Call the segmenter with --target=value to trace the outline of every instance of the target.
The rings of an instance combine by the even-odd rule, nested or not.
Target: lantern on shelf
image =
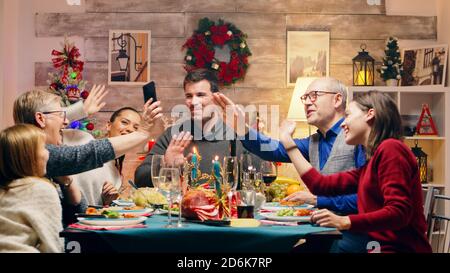
[[[418,146],[418,140],[415,140],[415,147],[412,147],[411,149],[417,160],[419,171],[419,176],[421,183],[427,183],[427,154],[423,151],[421,147]]]
[[[374,86],[374,81],[375,61],[369,54],[369,53],[365,51],[366,47],[365,43],[360,45],[362,51],[358,53],[358,55],[353,58],[353,86]]]

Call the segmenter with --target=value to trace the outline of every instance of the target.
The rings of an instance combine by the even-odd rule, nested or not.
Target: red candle
[[[155,140],[154,139],[150,139],[152,140],[148,141],[148,151],[152,151],[151,150],[153,147],[155,143]]]

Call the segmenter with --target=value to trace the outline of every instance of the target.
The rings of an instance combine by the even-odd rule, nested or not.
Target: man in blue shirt
[[[344,119],[347,96],[347,87],[334,78],[321,78],[312,82],[307,88],[306,92],[298,100],[303,103],[308,123],[318,128],[317,132],[311,136],[303,139],[295,139],[298,148],[306,159],[323,174],[330,174],[361,167],[365,164],[365,153],[362,146],[350,146],[345,143],[344,134],[340,126]],[[269,138],[246,126],[245,130],[236,129],[239,136],[246,136],[240,140],[247,150],[257,155],[264,160],[280,162],[291,162],[286,151],[279,141]],[[313,204],[320,208],[326,208],[342,214],[357,214],[357,194],[330,197],[324,196],[314,196],[308,193],[299,192],[289,196],[291,200],[305,201]],[[343,240],[339,242],[337,251],[344,252],[360,252],[365,250],[364,236],[346,233]],[[216,102],[223,107],[227,105],[235,105],[222,94],[216,96]]]

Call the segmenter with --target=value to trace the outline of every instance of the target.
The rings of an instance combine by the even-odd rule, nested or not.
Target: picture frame
[[[287,37],[287,86],[290,87],[294,87],[298,77],[322,77],[329,76],[329,63],[330,33],[327,31],[311,31],[287,30]]]
[[[402,49],[403,71],[401,82],[401,86],[416,86],[420,85],[433,86],[445,86],[445,78],[447,65],[448,51],[448,44],[437,44],[435,45],[407,48]]]
[[[151,31],[147,30],[110,30],[109,33],[108,70],[108,85],[135,85],[142,86],[150,81]]]

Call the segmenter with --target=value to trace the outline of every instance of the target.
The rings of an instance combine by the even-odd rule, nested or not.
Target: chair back
[[[450,203],[450,196],[440,195],[434,195],[432,199],[431,205],[433,209],[431,215],[430,213],[428,221],[429,223],[428,230],[427,235],[428,233],[429,242],[433,248],[433,252],[438,253],[450,253],[450,230],[449,226],[450,221],[450,217],[436,208],[440,207],[445,208],[445,203]]]

